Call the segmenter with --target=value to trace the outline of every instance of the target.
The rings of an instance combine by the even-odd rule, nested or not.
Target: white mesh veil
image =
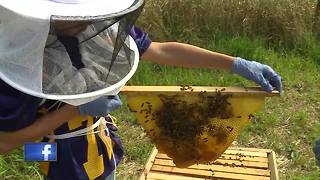
[[[135,44],[128,34],[134,22],[140,13],[143,6],[143,1],[139,0],[132,0],[132,5],[122,11],[102,16],[72,16],[50,15],[49,18],[36,18],[17,13],[6,7],[2,6],[0,1],[0,78],[13,87],[28,94],[43,98],[60,100],[70,104],[77,105],[85,103],[104,95],[116,95],[124,85],[130,78],[136,70],[138,62],[138,52]],[[73,30],[77,30],[76,34]]]

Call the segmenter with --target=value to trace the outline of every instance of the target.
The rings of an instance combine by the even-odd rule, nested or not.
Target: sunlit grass
[[[312,31],[315,19],[316,0],[302,0],[298,1],[286,0],[231,0],[227,1],[221,0],[148,0],[146,6],[146,10],[141,17],[139,23],[149,31],[155,39],[164,40],[181,40],[187,42],[200,39],[198,37],[207,37],[208,34],[215,34],[218,32],[222,32],[232,36],[238,35],[251,37],[262,36],[267,38],[269,42],[289,45],[294,46],[294,44],[304,39],[305,34]]]

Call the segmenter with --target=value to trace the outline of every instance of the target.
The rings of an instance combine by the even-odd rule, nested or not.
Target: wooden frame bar
[[[279,178],[278,169],[275,156],[275,152],[273,150],[272,152],[268,154],[269,162],[269,166],[271,170],[271,179],[278,180]]]
[[[161,94],[172,95],[180,93],[186,94],[195,93],[210,93],[214,94],[219,92],[222,94],[231,94],[234,96],[261,96],[266,97],[279,96],[279,92],[278,91],[274,91],[271,93],[266,92],[261,89],[262,88],[256,87],[250,87],[246,88],[240,87],[217,87],[197,86],[124,86],[121,91],[120,93],[122,94],[129,95],[148,95]]]

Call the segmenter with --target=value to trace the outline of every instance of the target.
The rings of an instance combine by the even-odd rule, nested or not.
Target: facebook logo
[[[56,161],[57,159],[57,149],[56,151],[57,146],[56,143],[29,143],[24,145],[24,157],[25,161]]]

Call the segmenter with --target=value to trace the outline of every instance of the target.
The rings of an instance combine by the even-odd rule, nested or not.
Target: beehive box
[[[153,150],[142,174],[139,180],[201,180],[218,179],[241,180],[278,180],[278,174],[275,155],[274,151],[267,149],[241,148],[233,148],[235,147],[227,149],[220,158],[209,164],[200,164],[191,166],[187,168],[177,168],[171,159],[167,155],[160,152],[155,148]]]

